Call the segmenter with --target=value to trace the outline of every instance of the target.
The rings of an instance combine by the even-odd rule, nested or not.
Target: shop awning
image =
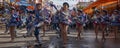
[[[99,0],[91,4],[87,7],[83,9],[84,12],[89,14],[90,13],[94,10],[91,9],[95,7],[97,8],[100,8],[101,6],[106,7],[112,4],[118,3],[117,2],[117,0]]]

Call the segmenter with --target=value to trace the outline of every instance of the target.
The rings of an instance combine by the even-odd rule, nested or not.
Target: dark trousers
[[[35,31],[34,34],[38,43],[41,44],[41,37],[39,35],[39,31],[40,31],[38,27],[35,27]]]

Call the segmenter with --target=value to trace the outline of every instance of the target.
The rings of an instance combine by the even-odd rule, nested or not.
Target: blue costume
[[[60,14],[59,19],[60,23],[68,25],[72,22],[69,22],[70,19],[71,21],[71,16],[68,10],[68,12],[62,12],[64,11],[60,12]]]
[[[109,24],[109,16],[107,15],[103,15],[101,18],[101,22],[104,26],[105,25]]]
[[[110,20],[112,26],[120,26],[120,15],[114,15],[114,18],[112,15],[112,18]]]
[[[42,10],[34,10],[35,14],[35,17],[38,18],[40,18],[38,17],[42,15]]]
[[[57,12],[53,17],[52,15],[52,24],[53,30],[54,28],[57,32],[55,33],[58,33],[60,37],[60,30],[59,23],[59,19],[60,13]]]
[[[31,15],[27,17],[26,20],[26,24],[27,28],[26,26],[27,32],[27,36],[32,35],[31,29],[32,30],[33,25],[32,21],[33,23],[32,19],[33,21],[32,16],[33,15]]]
[[[12,27],[14,27],[18,26],[19,16],[18,18],[17,14],[12,14],[9,22],[10,27],[14,26]],[[13,30],[15,31],[15,35],[17,35],[16,32],[17,34],[16,28]]]
[[[2,18],[1,20],[5,25],[5,29],[6,27],[5,33],[7,33],[9,29],[9,20],[6,18]]]
[[[18,20],[17,18],[18,22],[17,28],[18,26],[18,28],[22,26],[23,22],[21,19],[22,19],[21,16],[18,16]]]
[[[95,26],[96,25],[101,24],[101,17],[97,17],[97,16],[96,14],[93,18],[93,22]],[[99,14],[99,16],[100,16],[100,15]]]
[[[40,30],[38,26],[39,23],[44,22],[44,19],[42,15],[42,10],[37,10],[35,11],[36,15],[34,22],[34,25],[35,29],[34,34],[39,44],[41,44],[41,41],[39,35]]]
[[[81,25],[85,24],[85,16],[81,15],[78,15],[77,18],[77,22],[80,26]]]
[[[18,20],[18,18],[17,14],[13,14],[12,16],[11,14],[10,23],[9,21],[10,26],[17,26],[18,22],[17,18]]]
[[[50,13],[51,12],[47,9],[45,7],[42,11],[42,15],[45,21],[45,23],[47,23],[51,22]]]
[[[55,28],[59,26],[59,13],[57,13],[53,16],[52,17],[52,22],[51,22],[53,25],[53,29],[57,29]]]
[[[28,29],[30,27],[29,24],[31,21],[32,23],[32,16],[30,15],[26,20],[26,24]]]

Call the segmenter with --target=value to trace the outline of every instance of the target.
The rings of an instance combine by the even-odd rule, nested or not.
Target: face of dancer
[[[100,11],[99,13],[96,13],[97,18],[98,17],[102,16],[101,15]]]
[[[102,15],[107,15],[107,13],[106,12],[102,12]]]
[[[113,12],[114,15],[118,15],[118,13],[117,12]]]
[[[63,5],[63,9],[66,10],[68,10],[69,7],[67,5]]]
[[[78,15],[81,16],[83,15],[83,11],[78,11]]]
[[[42,9],[42,5],[38,5],[37,8],[38,9]]]
[[[78,15],[82,15],[81,14],[78,10]]]
[[[15,10],[12,10],[11,13],[14,14],[15,12]]]

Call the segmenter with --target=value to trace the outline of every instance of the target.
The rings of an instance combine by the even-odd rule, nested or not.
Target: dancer
[[[50,25],[52,16],[52,12],[50,11],[48,7],[49,7],[48,4],[44,4],[46,5],[42,8],[42,15],[44,19],[43,32],[43,36],[45,36],[45,32],[48,27],[50,30]]]
[[[78,39],[82,38],[81,37],[81,35],[80,35],[82,31],[83,26],[85,23],[85,18],[82,11],[80,10],[78,10],[78,15],[76,17],[76,28],[78,33],[77,38]]]
[[[18,17],[16,13],[15,15],[15,9],[13,8],[11,12],[12,15],[11,16],[9,24],[10,25],[10,29],[11,41],[14,41],[15,35],[15,31],[18,21],[17,22]]]
[[[27,37],[32,36],[32,33],[34,29],[32,28],[34,28],[33,23],[33,13],[34,12],[30,11],[29,10],[28,15],[26,19],[26,27],[27,31],[26,35],[23,35],[24,37],[29,36]]]
[[[120,16],[119,11],[115,10],[110,18],[111,25],[113,26],[115,36],[115,40],[117,37],[118,27],[120,24]]]
[[[94,29],[96,37],[97,39],[98,37],[98,32],[100,28],[101,22],[101,16],[100,11],[96,11],[93,17],[92,16],[93,21]]]
[[[109,25],[109,19],[108,12],[105,10],[102,11],[101,23],[102,35],[102,40],[105,40],[105,28],[106,30],[108,23]]]
[[[40,28],[43,24],[44,20],[42,14],[42,4],[38,3],[40,4],[36,4],[36,8],[35,13],[36,16],[35,17],[34,24],[33,22],[35,29],[34,34],[39,45],[41,46],[42,44],[41,37],[39,36]]]
[[[61,36],[63,40],[63,42],[64,46],[67,42],[67,34],[68,26],[70,23],[71,22],[70,17],[71,16],[69,10],[69,4],[66,2],[63,3],[63,8],[60,12],[60,17],[59,15],[60,22],[59,26],[60,25],[61,32]]]

